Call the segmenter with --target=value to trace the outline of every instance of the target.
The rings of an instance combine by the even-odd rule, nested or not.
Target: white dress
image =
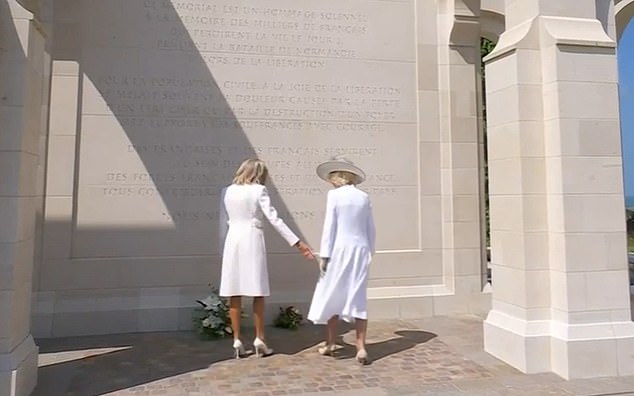
[[[353,186],[343,186],[328,192],[325,218],[320,251],[321,258],[329,258],[329,262],[325,275],[318,280],[307,318],[315,324],[325,324],[334,314],[346,321],[351,322],[356,318],[367,319],[367,286],[369,267],[375,248],[375,229],[370,200],[367,194]]]
[[[276,209],[272,206],[266,187],[258,184],[238,185],[234,184],[223,189],[221,196],[220,221],[220,230],[221,246],[223,246],[222,257],[221,281],[219,294],[224,297],[235,296],[270,296],[267,263],[267,259],[263,229],[263,218],[266,217],[271,224],[291,246],[297,243],[299,239],[278,216]]]

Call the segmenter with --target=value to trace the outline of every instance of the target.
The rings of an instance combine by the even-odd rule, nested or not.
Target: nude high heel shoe
[[[323,356],[333,356],[336,346],[335,344],[331,344],[323,347],[318,348],[318,353]]]
[[[235,357],[236,359],[240,359],[241,356],[245,355],[245,349],[242,343],[239,339],[235,339],[233,344],[233,348],[235,353]]]
[[[253,344],[256,356],[257,357],[262,357],[270,355],[273,353],[273,349],[267,347],[267,346],[261,339],[257,338],[256,337],[253,343]]]
[[[357,362],[363,365],[365,365],[369,363],[368,355],[366,350],[364,349],[362,349],[357,352],[356,357]]]

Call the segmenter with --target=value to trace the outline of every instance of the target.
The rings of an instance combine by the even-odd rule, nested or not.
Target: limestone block
[[[50,123],[49,127],[51,136],[62,135],[75,135],[77,127],[77,114],[79,77],[76,75],[77,71],[77,67],[75,63],[70,63],[68,67],[61,62],[55,61],[53,69],[53,76],[51,82],[50,117]]]
[[[49,137],[48,155],[50,159],[47,171],[47,200],[49,197],[72,196],[74,187],[76,138],[73,134],[64,136],[53,135]]]
[[[617,352],[616,347],[617,343],[616,339],[594,340],[568,342],[553,337],[551,341],[552,355],[552,370],[561,376],[566,379],[575,378],[586,378],[606,376],[616,376],[618,372]]]

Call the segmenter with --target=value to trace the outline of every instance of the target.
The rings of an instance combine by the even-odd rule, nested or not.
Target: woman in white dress
[[[318,176],[329,182],[336,188],[328,193],[320,253],[321,258],[320,267],[322,274],[317,284],[307,318],[315,324],[327,324],[326,345],[318,351],[323,355],[332,355],[335,348],[336,328],[338,318],[355,323],[356,335],[357,361],[363,364],[367,363],[368,358],[365,346],[367,323],[367,286],[369,266],[375,249],[375,229],[370,200],[367,194],[354,186],[364,181],[365,173],[345,158],[337,158],[320,165],[317,169]]]
[[[253,297],[253,311],[256,337],[253,343],[256,356],[270,355],[273,351],[265,344],[264,329],[264,297],[270,295],[264,234],[262,229],[264,216],[291,247],[296,247],[307,259],[314,259],[310,247],[299,239],[278,216],[277,212],[271,203],[265,184],[268,173],[265,163],[257,159],[248,159],[241,164],[233,180],[233,184],[223,189],[221,197],[220,220],[220,232],[222,251],[222,268],[220,288],[220,295],[230,299],[230,317],[234,340],[233,347],[237,359],[246,352],[240,338],[241,296]]]

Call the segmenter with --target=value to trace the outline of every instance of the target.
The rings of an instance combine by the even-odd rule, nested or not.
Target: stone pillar
[[[36,387],[38,350],[30,333],[30,321],[33,263],[38,213],[41,209],[42,197],[41,187],[43,162],[41,156],[45,144],[42,120],[46,117],[43,97],[47,95],[44,72],[46,60],[44,35],[30,13],[14,0],[0,0],[0,225],[0,337],[0,395],[28,395]]]
[[[493,307],[484,324],[485,350],[524,372],[552,371],[565,378],[625,375],[634,374],[634,325],[631,321],[627,262],[618,103],[618,88],[615,45],[596,18],[595,0],[506,0],[506,30],[487,62],[487,99],[491,216]]]

